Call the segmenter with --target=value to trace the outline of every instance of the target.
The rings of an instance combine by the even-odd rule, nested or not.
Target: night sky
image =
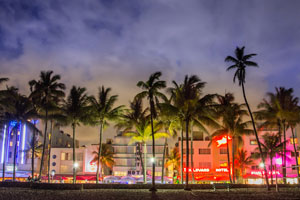
[[[226,91],[234,92],[238,101],[242,99],[240,88],[232,83],[233,72],[225,72],[227,64],[223,62],[225,57],[232,54],[236,46],[246,46],[246,53],[255,53],[259,55],[253,59],[260,65],[258,69],[252,68],[248,70],[246,86],[251,105],[254,109],[268,91],[273,91],[276,86],[294,87],[296,96],[300,96],[300,22],[300,0],[254,0],[248,1],[232,0],[95,0],[18,0],[0,0],[0,77],[10,77],[8,84],[18,86],[23,94],[29,93],[28,80],[37,79],[41,70],[52,70],[62,76],[62,81],[70,88],[73,84],[87,87],[89,94],[96,94],[98,86],[103,85],[111,87],[113,92],[120,95],[118,104],[127,104],[139,90],[136,86],[137,81],[147,79],[151,73],[159,70],[163,72],[163,79],[169,83],[173,80],[181,82],[186,74],[197,74],[202,80],[208,82],[204,92],[217,92],[222,94]],[[97,129],[81,127],[78,134],[78,139],[83,143],[91,143],[97,136]],[[105,133],[107,137],[113,138],[114,131],[110,129]]]

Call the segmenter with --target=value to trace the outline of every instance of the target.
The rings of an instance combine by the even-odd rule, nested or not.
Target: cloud
[[[235,47],[245,45],[247,53],[258,53],[255,59],[261,67],[257,69],[249,69],[247,76],[247,92],[253,109],[267,90],[271,90],[278,83],[285,84],[284,80],[289,80],[287,85],[295,88],[298,81],[300,40],[299,38],[300,26],[298,22],[300,5],[300,1],[290,1],[286,4],[282,1],[244,1],[232,0],[228,1],[208,0],[201,1],[161,0],[148,1],[144,0],[125,0],[103,1],[89,0],[81,1],[77,0],[69,1],[58,0],[50,1],[36,1],[9,0],[0,2],[0,64],[1,76],[7,76],[11,79],[10,83],[20,88],[23,93],[29,92],[27,81],[38,78],[39,71],[51,69],[62,76],[62,80],[70,88],[73,84],[87,87],[90,94],[96,94],[98,86],[102,85],[113,88],[113,93],[119,94],[119,104],[126,104],[139,90],[136,86],[137,80],[146,80],[151,73],[158,70],[163,71],[163,78],[170,84],[171,80],[182,81],[185,75],[198,74],[202,80],[207,82],[206,92],[217,92],[222,94],[226,91],[234,92],[238,100],[242,101],[240,88],[232,83],[233,72],[225,72],[227,64],[223,61],[227,55],[232,54]],[[85,136],[86,128],[82,127],[79,132],[78,138],[88,142]],[[92,141],[97,137],[97,130],[88,128]],[[110,137],[114,134],[109,130]],[[296,90],[298,96],[300,91]]]

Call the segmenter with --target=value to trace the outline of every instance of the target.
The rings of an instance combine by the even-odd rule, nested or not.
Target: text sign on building
[[[210,172],[210,169],[208,168],[193,168],[193,171],[195,173],[205,173]],[[190,167],[188,171],[188,172],[192,172],[192,170]],[[184,172],[186,172],[186,168],[184,168]]]
[[[263,171],[251,171],[251,175],[263,175],[266,173]],[[280,175],[280,172],[278,171],[272,171],[272,175],[277,175],[275,174]],[[269,171],[268,174],[271,175],[271,171]]]

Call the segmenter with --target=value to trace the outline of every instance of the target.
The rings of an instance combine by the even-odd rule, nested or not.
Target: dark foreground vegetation
[[[151,192],[147,189],[132,189],[128,190],[120,189],[101,189],[79,190],[40,190],[24,188],[10,188],[0,187],[0,200],[8,200],[12,199],[17,200],[24,200],[26,199],[37,200],[41,199],[46,200],[72,200],[76,200],[83,199],[87,200],[92,199],[100,199],[111,200],[115,199],[119,200],[128,199],[136,200],[140,199],[144,200],[151,199],[159,199],[163,200],[168,199],[184,200],[205,199],[213,200],[214,199],[241,199],[245,200],[250,199],[300,199],[300,192],[299,188],[281,188],[281,190],[278,194],[273,188],[268,192],[263,188],[253,188],[231,189],[230,193],[224,189],[220,189],[215,192],[210,189],[206,189],[187,191],[175,189],[167,189],[159,190],[156,192]]]

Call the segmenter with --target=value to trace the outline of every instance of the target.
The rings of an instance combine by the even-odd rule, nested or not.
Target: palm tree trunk
[[[234,146],[235,141],[235,137],[233,135],[232,137],[232,180],[234,185],[235,183],[235,167],[234,163],[235,155],[235,144]]]
[[[181,158],[180,167],[181,171],[180,169],[181,173],[181,184],[183,184],[183,124],[182,122],[181,133],[181,140],[180,138],[181,142]]]
[[[36,120],[34,120],[34,128],[32,136],[32,153],[31,157],[32,155],[31,162],[31,167],[32,179],[33,181],[34,175],[34,167],[35,151],[35,135],[36,129],[35,131],[36,127]]]
[[[258,134],[256,129],[254,119],[249,105],[247,100],[244,86],[244,82],[242,80],[242,87],[243,95],[248,111],[249,112],[252,124],[256,139],[259,149],[261,157],[262,162],[263,162],[265,174],[267,174],[267,171],[265,163],[265,158],[264,158],[262,150],[260,141],[259,140]],[[270,190],[268,179],[268,178],[266,175],[265,177],[267,188],[267,190]]]
[[[163,151],[162,167],[162,169],[161,182],[163,185],[164,181],[164,176],[165,166],[164,168],[165,160],[166,149],[167,143],[167,138],[165,138],[165,141]]]
[[[142,171],[143,176],[144,174],[144,169],[143,160],[142,156],[143,158],[142,153],[142,145],[139,141],[138,145],[139,151],[140,162],[141,160],[140,164],[141,162]]]
[[[271,173],[271,185],[273,185],[273,157],[272,155],[271,157],[272,153],[271,151],[270,159]],[[276,171],[275,172],[276,174]]]
[[[186,181],[184,190],[192,190],[189,187],[189,120],[187,117],[186,122]]]
[[[16,158],[17,152],[18,136],[18,132],[20,128],[20,133],[21,135],[22,127],[19,122],[18,124],[17,122],[17,129],[15,135],[15,141],[14,152],[13,167],[13,181],[17,180],[16,179]]]
[[[45,152],[47,139],[48,135],[47,133],[48,117],[48,109],[46,108],[45,124],[44,135],[43,148],[42,152],[41,161],[39,173],[39,180],[41,180],[42,172],[43,167],[44,163]]]
[[[283,181],[285,185],[287,183],[286,176],[286,128],[285,121],[283,121],[283,129],[284,139],[283,143],[284,141],[283,145],[284,151],[283,157],[284,155],[283,159],[284,157],[283,164]]]
[[[293,143],[295,158],[295,162],[296,166],[299,166],[298,161],[298,159],[297,150],[295,142],[295,136],[294,129],[295,128],[291,127],[292,135]],[[300,176],[299,169],[298,167],[296,168],[298,180],[298,184],[300,184]]]
[[[77,183],[76,182],[76,168],[75,164],[76,160],[75,143],[75,130],[76,126],[74,122],[72,125],[73,131],[73,167],[72,165],[73,169],[73,184]]]
[[[100,131],[99,136],[100,134],[99,138],[99,142],[98,153],[98,162],[96,174],[96,184],[100,183],[99,182],[99,175],[100,163],[101,165],[100,160],[101,156],[102,144],[102,137],[103,125],[103,121],[100,121]]]
[[[147,184],[147,145],[145,141],[144,144],[144,184]]]
[[[7,137],[9,137],[9,122],[6,126],[5,124],[6,129],[5,127],[6,131],[3,133],[5,134],[3,140],[5,137],[4,146],[3,150],[5,151],[6,149]],[[5,179],[5,170],[6,158],[5,153],[7,152],[3,153],[4,157],[3,158],[3,164],[2,168],[3,166],[2,173],[2,180],[4,183]]]
[[[232,180],[230,166],[230,154],[229,150],[228,137],[229,136],[227,133],[226,140],[227,154],[227,161],[228,161],[227,165],[228,173],[231,185],[233,183]]]
[[[49,145],[48,149],[49,147],[48,153],[49,151],[48,156],[48,168],[47,166],[48,172],[48,183],[50,183],[50,176],[51,176],[50,172],[50,168],[51,154],[52,138],[53,125],[53,121],[51,118],[50,122],[50,126],[49,141]],[[74,137],[74,133],[73,136]],[[74,140],[74,138],[72,139]]]
[[[151,124],[152,140],[152,162],[153,160],[152,165],[152,188],[151,186],[150,191],[156,191],[155,184],[155,167],[156,163],[155,156],[155,146],[154,129],[153,121],[154,107],[154,103],[152,98],[150,96],[150,120]]]
[[[190,143],[191,149],[191,162],[192,176],[192,181],[193,185],[195,183],[194,172],[194,165],[193,158],[194,154],[193,143],[193,122],[191,122],[191,145]]]

